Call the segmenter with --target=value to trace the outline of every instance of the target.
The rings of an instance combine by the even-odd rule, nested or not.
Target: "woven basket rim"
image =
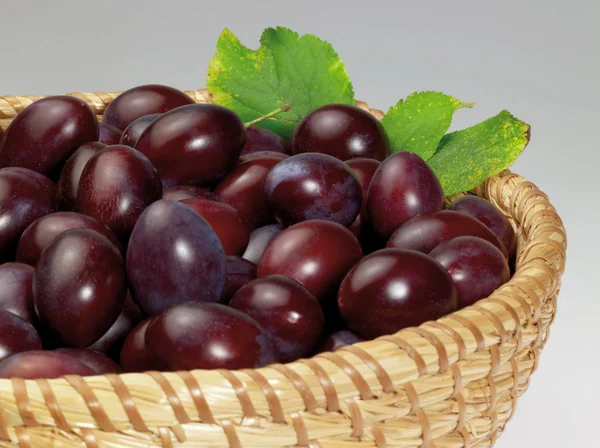
[[[431,425],[423,420],[423,402],[428,400],[427,393],[412,386],[416,382],[444,378],[451,372],[454,382],[452,398],[461,394],[455,373],[461,363],[475,366],[479,355],[490,357],[479,361],[492,377],[507,363],[513,362],[529,327],[540,322],[537,346],[543,346],[548,326],[554,318],[555,302],[566,260],[566,232],[559,216],[545,194],[524,178],[506,170],[466,194],[475,194],[488,198],[516,224],[519,240],[516,272],[507,284],[476,304],[432,322],[401,330],[395,334],[360,343],[305,360],[253,370],[131,373],[80,378],[73,375],[53,380],[0,380],[0,427],[0,439],[23,442],[23,437],[36,437],[36,427],[48,438],[48,428],[58,428],[68,433],[76,428],[83,440],[88,432],[98,440],[126,430],[140,437],[147,432],[166,447],[171,441],[196,440],[189,425],[200,424],[206,437],[210,425],[218,424],[221,439],[234,448],[254,439],[242,419],[256,419],[273,429],[280,425],[292,426],[298,444],[309,441],[306,426],[317,410],[342,413],[352,423],[344,433],[359,440],[368,431],[372,446],[385,446],[375,425],[364,423],[362,405],[400,390],[408,397],[409,409],[405,415],[414,416],[421,429],[420,439],[423,445],[436,439],[437,446],[459,446],[439,442]],[[12,119],[27,106],[42,97],[0,97],[0,127],[6,128]],[[84,100],[100,115],[108,104],[122,92],[108,93],[69,93]],[[197,103],[211,102],[207,90],[186,91]],[[323,446],[335,439],[335,431],[323,429]],[[381,119],[383,113],[362,102],[356,104]],[[514,355],[508,356],[503,349],[515,340]],[[156,408],[169,411],[167,417],[153,414]],[[72,408],[68,417],[59,409],[64,406]],[[316,419],[326,428],[326,418]],[[146,405],[140,398],[147,390]],[[188,430],[178,434],[182,425]]]

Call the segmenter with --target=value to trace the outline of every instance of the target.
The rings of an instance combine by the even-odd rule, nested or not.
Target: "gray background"
[[[263,27],[284,25],[303,33],[313,33],[332,43],[344,61],[358,97],[383,110],[415,90],[439,90],[465,101],[477,102],[476,109],[458,111],[452,129],[469,126],[506,108],[532,125],[532,142],[513,168],[545,190],[562,215],[569,235],[568,265],[559,302],[559,316],[528,393],[520,400],[517,414],[496,446],[517,448],[597,446],[598,382],[600,311],[598,260],[600,217],[596,192],[600,165],[597,131],[599,127],[600,72],[598,18],[600,14],[599,1],[474,1],[470,2],[422,1],[223,1],[166,1],[120,2],[0,0],[0,94],[49,94],[76,91],[103,91],[120,90],[144,83],[163,83],[184,89],[203,88],[206,66],[214,51],[217,35],[227,26],[247,45],[256,48]]]

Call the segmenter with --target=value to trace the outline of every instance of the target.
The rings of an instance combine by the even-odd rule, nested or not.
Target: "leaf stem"
[[[249,128],[248,127],[261,122],[270,118],[282,112],[284,112],[289,111],[291,107],[290,104],[285,104],[277,109],[263,116],[251,121],[244,124],[245,128]]]

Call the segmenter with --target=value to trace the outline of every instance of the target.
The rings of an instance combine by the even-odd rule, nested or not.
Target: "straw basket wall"
[[[489,199],[509,217],[518,234],[517,274],[489,298],[442,319],[371,341],[285,365],[275,365],[257,370],[227,371],[206,371],[112,375],[85,378],[70,376],[54,380],[0,380],[0,446],[15,447],[253,447],[368,448],[400,447],[457,448],[492,447],[514,414],[519,397],[525,392],[550,332],[565,261],[566,235],[561,220],[545,194],[522,177],[505,170],[471,192]],[[0,127],[6,128],[12,118],[39,97],[0,97]],[[99,116],[118,93],[70,93],[89,103]],[[211,101],[206,89],[186,92],[198,103]],[[382,112],[370,110],[380,119]]]

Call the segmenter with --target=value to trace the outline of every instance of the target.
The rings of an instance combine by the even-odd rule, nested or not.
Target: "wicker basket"
[[[492,200],[510,219],[518,234],[517,274],[489,298],[442,319],[387,336],[285,365],[275,365],[257,370],[227,371],[206,371],[112,375],[83,378],[74,375],[54,380],[0,380],[0,446],[43,447],[282,447],[338,448],[397,447],[459,448],[492,446],[512,417],[519,397],[525,392],[555,315],[556,299],[565,262],[566,236],[562,222],[545,194],[523,178],[507,171],[490,179],[472,192]],[[6,128],[12,118],[39,97],[0,97],[0,127]],[[118,93],[71,93],[89,103],[99,116]],[[211,101],[206,90],[186,92],[197,102]],[[371,110],[379,118],[383,113]]]

